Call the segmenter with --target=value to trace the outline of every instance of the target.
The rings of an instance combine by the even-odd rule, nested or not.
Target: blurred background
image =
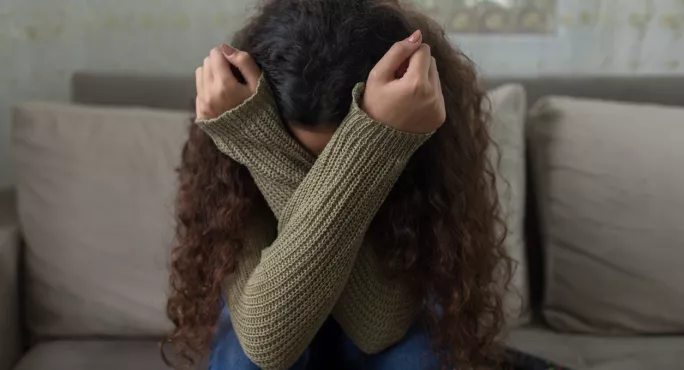
[[[9,105],[26,99],[65,100],[68,96],[69,79],[75,70],[116,71],[173,74],[190,74],[211,47],[227,40],[242,24],[258,0],[57,0],[1,0],[0,5],[0,155],[0,185],[10,184],[11,177],[6,151],[9,128]],[[485,75],[528,76],[568,74],[603,75],[684,74],[684,0],[412,0],[442,23],[453,36],[454,42],[471,56]]]
[[[508,347],[575,369],[598,370],[684,369],[684,144],[684,0],[412,0],[419,7],[443,24],[454,43],[477,64],[487,96],[490,134],[497,145],[497,193],[507,231],[503,246],[518,265],[504,305],[508,319],[504,335]],[[192,114],[191,103],[195,94],[194,71],[212,47],[228,41],[252,13],[259,0],[0,0],[0,370],[167,370],[159,355],[158,341],[170,326],[165,313],[168,287],[168,250],[174,243],[174,205],[178,167]]]

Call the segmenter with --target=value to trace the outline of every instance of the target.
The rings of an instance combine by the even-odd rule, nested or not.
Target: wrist
[[[262,138],[270,136],[262,134],[264,130],[268,130],[270,126],[280,125],[280,117],[274,100],[272,96],[267,82],[263,76],[260,79],[255,93],[243,101],[242,103],[214,118],[208,119],[201,119],[208,116],[207,114],[198,115],[196,122],[215,142],[235,141],[236,140]]]
[[[349,146],[364,151],[373,152],[372,156],[377,156],[390,160],[405,161],[409,159],[413,153],[417,149],[432,136],[433,132],[423,133],[415,133],[399,130],[380,121],[374,119],[361,108],[360,104],[366,84],[360,83],[353,89],[353,98],[350,110],[335,136],[339,136],[339,139],[349,143]]]

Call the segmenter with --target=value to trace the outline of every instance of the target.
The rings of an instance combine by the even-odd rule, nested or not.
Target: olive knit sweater
[[[363,242],[368,226],[412,155],[430,136],[397,131],[370,118],[359,107],[358,102],[364,92],[364,84],[358,84],[353,91],[353,102],[349,113],[319,157],[313,157],[290,136],[283,124],[266,80],[262,76],[255,94],[242,104],[217,118],[197,123],[213,140],[218,149],[247,168],[277,219],[277,236],[271,215],[262,212],[251,217],[243,250],[236,272],[223,285],[232,322],[244,351],[253,362],[266,370],[286,369],[294,363],[310,343],[326,319],[331,314],[354,343],[365,353],[376,353],[399,341],[413,323],[419,300],[411,296],[404,286],[383,276],[372,247]]]

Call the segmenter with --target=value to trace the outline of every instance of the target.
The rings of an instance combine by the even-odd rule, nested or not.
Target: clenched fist
[[[396,43],[392,47],[376,65],[371,72],[367,82],[362,104],[362,109],[372,118],[397,130],[419,134],[432,132],[441,126],[446,118],[445,104],[435,60],[431,55],[429,46],[422,43],[422,34],[417,31],[407,39]],[[403,76],[397,76],[397,72],[408,60],[408,66]]]
[[[239,105],[256,92],[258,81],[261,75],[261,71],[249,54],[232,48],[223,44],[220,48],[213,48],[201,67],[197,68],[195,73],[197,94],[196,101],[196,114],[198,120],[206,120],[215,118]],[[247,84],[240,83],[231,69],[231,65],[238,69]]]

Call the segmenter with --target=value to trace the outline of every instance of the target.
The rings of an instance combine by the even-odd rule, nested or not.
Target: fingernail
[[[233,48],[225,44],[222,44],[221,47],[222,52],[227,56],[230,56],[236,52],[237,51]]]
[[[408,37],[408,41],[412,43],[416,43],[420,38],[421,36],[421,32],[420,30],[416,30],[412,35]]]

